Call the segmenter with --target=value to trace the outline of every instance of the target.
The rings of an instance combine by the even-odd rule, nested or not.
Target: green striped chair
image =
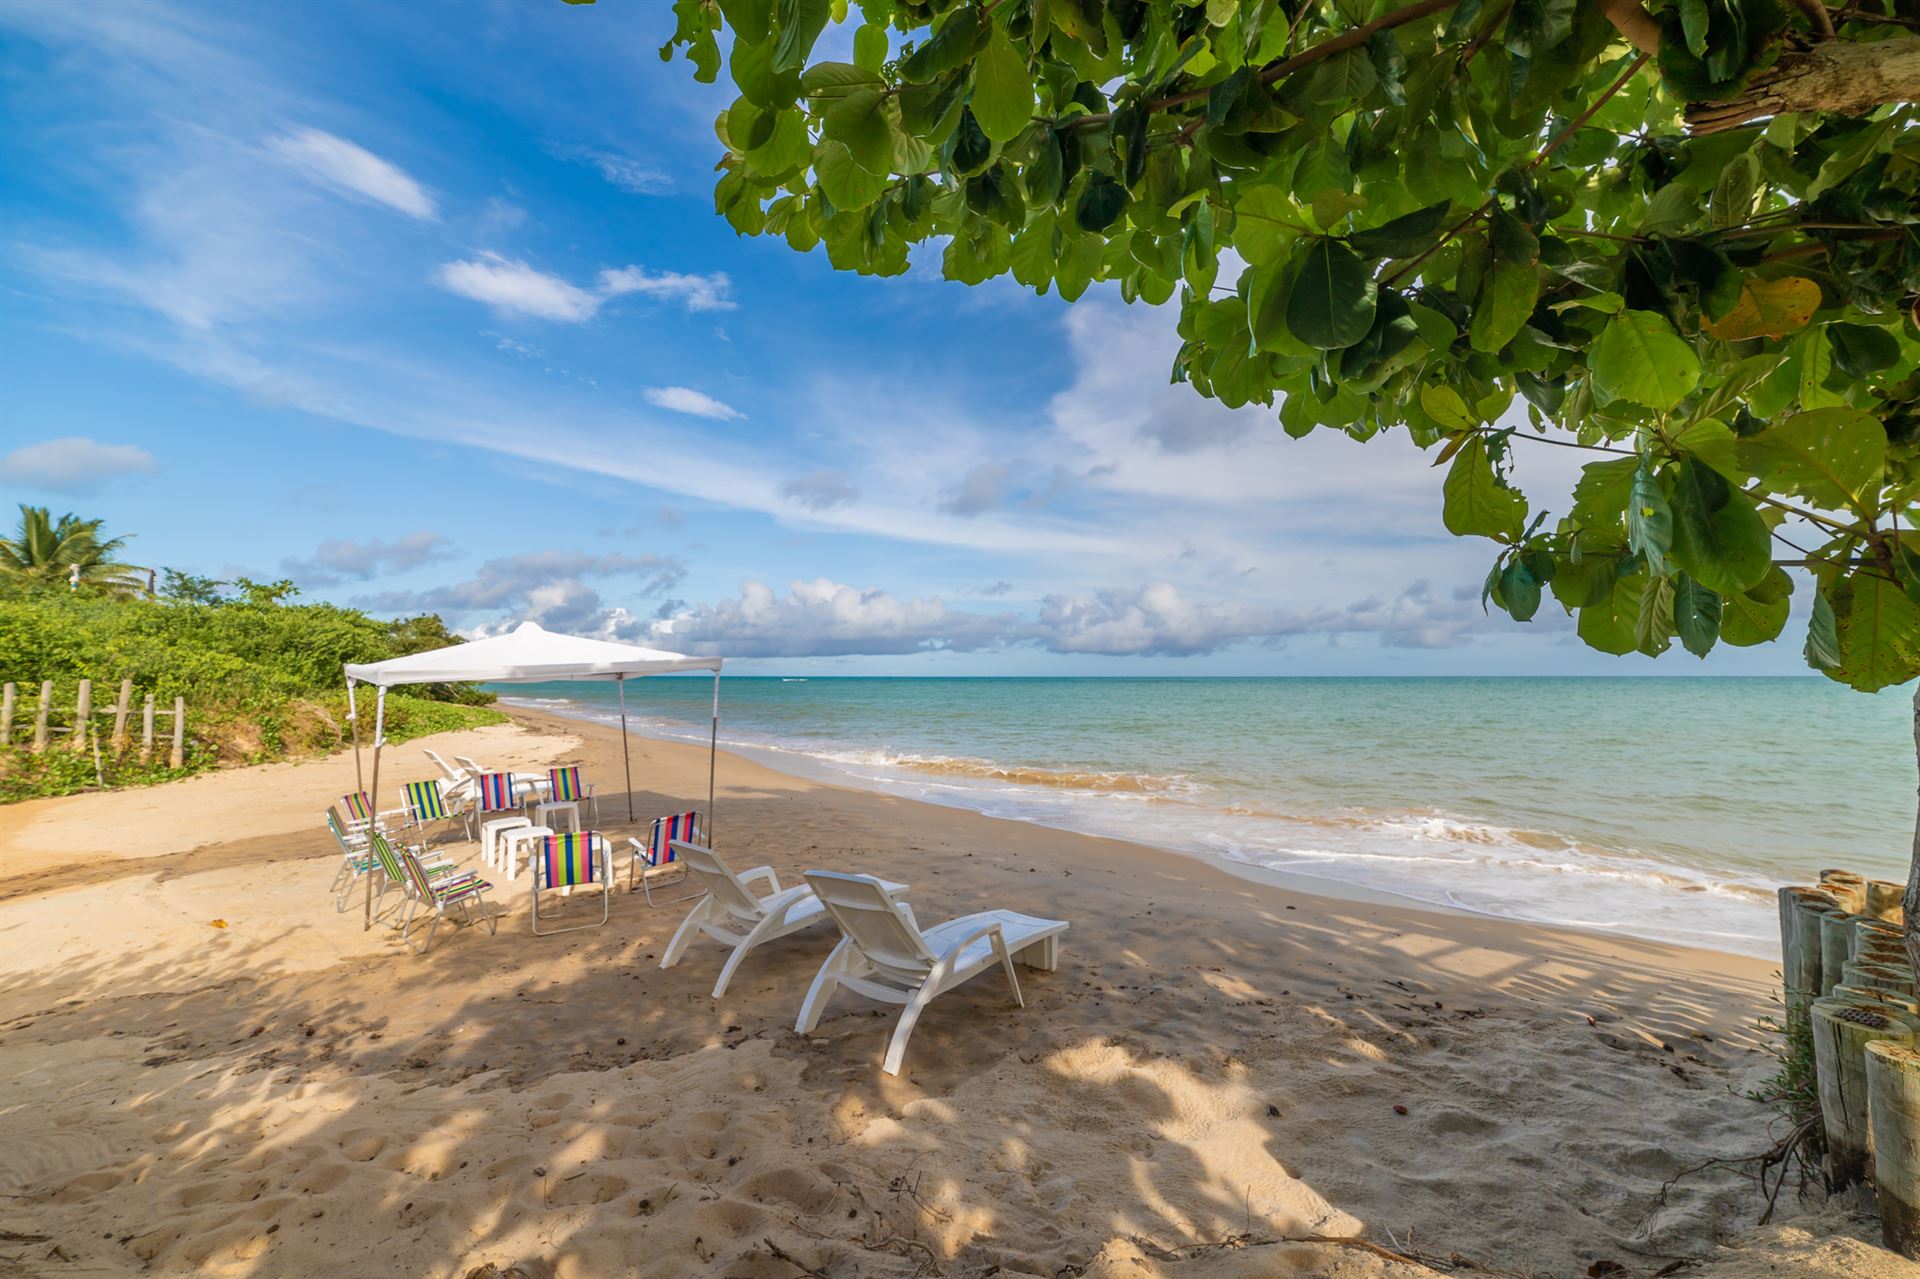
[[[611,883],[611,851],[606,838],[590,830],[549,835],[539,842],[532,858],[532,929],[535,935],[542,936],[605,926],[610,917]],[[584,887],[598,884],[603,898],[603,915],[599,921],[543,930],[539,926],[540,897],[543,891]]]
[[[426,841],[426,827],[428,823],[460,820],[471,838],[471,829],[466,806],[450,800],[442,790],[437,778],[404,784],[402,789],[407,818],[423,845]]]
[[[406,898],[406,907],[397,925],[402,937],[418,953],[426,954],[442,919],[451,908],[460,906],[466,923],[474,922],[474,909],[477,904],[490,933],[497,931],[494,917],[483,896],[493,886],[473,872],[446,865],[435,867],[425,864],[416,850],[403,846],[396,850],[384,836],[376,832],[371,843],[386,875],[401,885]],[[416,913],[430,911],[433,921],[423,939],[417,944],[412,936]]]
[[[472,875],[446,858],[444,854],[430,854],[421,848],[402,845],[397,849],[384,832],[376,832],[369,842],[369,847],[380,868],[380,877],[376,882],[376,904],[390,889],[397,890],[410,909],[415,892],[413,880],[409,874],[402,853],[410,853],[430,881],[449,880]],[[394,921],[393,926],[400,927],[400,923]]]

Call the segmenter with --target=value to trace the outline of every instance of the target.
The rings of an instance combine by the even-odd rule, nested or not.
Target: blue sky
[[[434,610],[469,632],[534,617],[550,627],[751,658],[746,669],[865,673],[1801,673],[1796,644],[1650,662],[1588,653],[1551,605],[1528,627],[1483,615],[1477,596],[1492,544],[1451,538],[1439,526],[1439,477],[1406,441],[1286,440],[1270,411],[1223,409],[1168,383],[1175,315],[1096,290],[1071,307],[1000,280],[972,289],[940,280],[934,253],[898,280],[860,280],[773,240],[741,239],[712,212],[713,118],[732,96],[657,58],[671,23],[666,3],[102,4],[0,0],[0,344],[0,498],[96,514],[137,535],[130,558],[207,574],[296,578],[305,594],[393,613]],[[1519,480],[1542,500],[1567,492],[1576,455],[1526,459]]]

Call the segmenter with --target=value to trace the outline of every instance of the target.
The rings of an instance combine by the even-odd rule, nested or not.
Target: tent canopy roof
[[[373,663],[345,664],[346,678],[384,688],[407,684],[471,682],[536,682],[577,679],[606,680],[689,671],[720,671],[722,658],[692,656],[633,645],[548,632],[529,620],[508,633]]]

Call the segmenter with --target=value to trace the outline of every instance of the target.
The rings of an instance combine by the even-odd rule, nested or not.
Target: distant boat
[[[807,682],[807,677],[783,677],[780,682]]]

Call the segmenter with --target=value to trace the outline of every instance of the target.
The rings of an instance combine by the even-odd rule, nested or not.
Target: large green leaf
[[[1630,310],[1612,318],[1591,350],[1590,365],[1596,399],[1603,405],[1623,400],[1662,412],[1670,411],[1695,388],[1701,378],[1701,365],[1691,346],[1679,337],[1665,317],[1648,311]]]
[[[1746,592],[1722,596],[1720,638],[1730,646],[1747,647],[1772,641],[1781,633],[1789,616],[1792,582],[1783,569],[1774,567],[1759,585]]]
[[[1502,486],[1497,481],[1484,438],[1476,435],[1469,439],[1455,455],[1443,485],[1443,522],[1450,532],[1460,536],[1476,535],[1511,541],[1520,537],[1527,509],[1525,499],[1519,492]]]
[[[1469,329],[1470,342],[1476,351],[1497,352],[1511,341],[1532,314],[1539,292],[1538,241],[1525,225],[1503,209],[1495,209],[1490,236],[1492,259],[1484,276]]]
[[[1920,672],[1920,605],[1916,605],[1899,585],[1870,570],[1858,572],[1848,582],[1851,594],[1844,612],[1838,616],[1839,669],[1842,678],[1853,688],[1869,692],[1910,680]]]
[[[1661,575],[1646,574],[1642,586],[1640,604],[1635,620],[1635,649],[1650,657],[1657,657],[1669,648],[1675,624],[1675,585],[1673,579]]]
[[[1600,651],[1618,655],[1634,651],[1638,646],[1638,621],[1645,581],[1644,574],[1616,579],[1611,588],[1595,601],[1579,610],[1576,631],[1581,641]]]
[[[1650,571],[1664,574],[1666,557],[1672,543],[1672,513],[1663,485],[1647,459],[1642,459],[1634,473],[1627,508],[1627,524],[1630,547],[1644,557]]]
[[[1687,651],[1703,659],[1719,637],[1723,610],[1721,596],[1682,573],[1675,580],[1672,604],[1672,618],[1676,632]]]
[[[823,190],[836,209],[845,210],[861,209],[873,203],[885,188],[886,179],[866,169],[855,160],[845,145],[834,141],[824,141],[816,145],[814,153],[814,172]]]
[[[859,165],[871,173],[884,176],[891,172],[894,149],[893,133],[888,114],[889,94],[884,88],[866,87],[852,91],[834,101],[824,113],[823,132],[826,137],[843,145]]]
[[[984,132],[995,141],[1005,143],[1018,136],[1031,120],[1034,104],[1033,80],[1025,62],[1004,31],[996,26],[974,62],[972,108]]]
[[[832,0],[778,0],[777,9],[780,25],[774,46],[771,64],[774,71],[782,72],[794,70],[804,65],[814,43],[824,29],[831,14]]]
[[[1885,461],[1887,434],[1880,421],[1864,411],[1836,406],[1797,414],[1739,443],[1739,457],[1769,490],[1797,495],[1824,509],[1870,511],[1876,503]]]
[[[1729,485],[1723,476],[1696,458],[1686,457],[1674,468],[1670,499],[1673,518],[1672,559],[1701,584],[1723,595],[1746,590],[1766,576],[1771,566],[1771,536],[1751,497]]]
[[[1287,323],[1294,336],[1307,345],[1322,350],[1342,349],[1363,339],[1372,327],[1377,303],[1376,283],[1362,260],[1333,237],[1316,237],[1307,249],[1294,276],[1286,312]]]

